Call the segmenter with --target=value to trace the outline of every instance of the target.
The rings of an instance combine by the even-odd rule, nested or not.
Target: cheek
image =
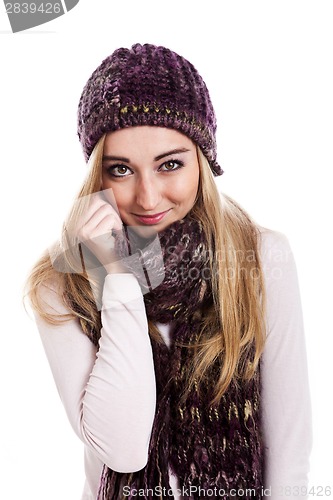
[[[196,198],[198,192],[199,186],[199,169],[194,176],[193,176],[191,181],[189,184],[190,187],[189,188],[191,191],[193,198]]]
[[[194,174],[184,176],[180,178],[172,185],[172,189],[169,190],[171,197],[176,198],[180,201],[191,203],[196,197],[198,189],[199,181],[199,177],[196,171],[192,173]]]

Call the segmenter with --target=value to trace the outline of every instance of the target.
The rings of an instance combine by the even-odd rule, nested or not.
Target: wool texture
[[[169,467],[177,477],[181,492],[193,500],[198,500],[206,496],[222,500],[230,499],[230,490],[248,490],[247,494],[243,493],[242,498],[262,499],[263,473],[263,442],[260,430],[260,364],[254,378],[248,382],[232,383],[218,404],[212,405],[213,391],[223,360],[219,359],[211,367],[208,376],[201,384],[196,384],[188,393],[188,368],[196,352],[194,347],[200,340],[201,319],[206,309],[213,306],[211,289],[210,258],[203,228],[190,214],[183,219],[175,222],[157,235],[163,256],[161,269],[161,259],[156,250],[156,239],[144,242],[138,238],[129,238],[126,232],[116,234],[116,248],[125,265],[137,276],[142,288],[148,318],[152,321],[171,324],[169,347],[155,339],[151,338],[157,389],[157,407],[149,446],[148,463],[141,471],[129,474],[121,474],[104,466],[97,500],[135,499],[140,488],[140,498],[155,498],[174,499],[169,484]],[[138,261],[131,259],[131,255],[137,255],[141,265],[147,267],[149,275],[162,273],[163,281],[154,289],[144,273],[138,271]],[[134,494],[124,495],[124,486],[128,487]]]
[[[90,77],[83,90],[79,103],[77,129],[86,160],[90,157],[94,147],[103,134],[109,132],[132,126],[148,125],[171,128],[185,134],[199,146],[208,160],[214,175],[221,175],[223,171],[216,160],[216,118],[207,87],[201,76],[192,64],[183,57],[167,48],[150,44],[135,44],[130,49],[120,48],[106,58]]]

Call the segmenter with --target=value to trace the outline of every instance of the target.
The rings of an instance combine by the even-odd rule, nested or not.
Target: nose
[[[136,186],[136,202],[143,210],[148,211],[153,211],[160,203],[162,196],[161,191],[161,187],[156,179],[154,179],[154,174],[146,176],[137,181]]]

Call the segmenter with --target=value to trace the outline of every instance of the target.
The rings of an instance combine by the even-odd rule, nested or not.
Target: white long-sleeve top
[[[139,284],[133,274],[111,274],[106,276],[103,292],[102,323],[101,337],[98,351],[82,330],[77,319],[56,326],[50,325],[36,314],[36,321],[57,388],[73,429],[85,445],[85,465],[86,479],[82,500],[96,499],[103,463],[120,473],[139,470],[145,466],[148,456],[148,446],[155,412],[156,394],[153,359],[143,298]],[[307,486],[307,478],[312,441],[311,412],[303,321],[296,268],[288,241],[283,234],[265,229],[261,231],[261,258],[265,276],[267,300],[267,338],[261,364],[262,426],[265,449],[265,482],[266,496],[271,494],[270,498],[306,498],[300,494]],[[44,287],[43,298],[51,309],[63,313],[68,312],[54,289]],[[177,478],[170,474],[170,482],[175,498],[186,497],[178,487]],[[169,326],[157,325],[168,345]]]

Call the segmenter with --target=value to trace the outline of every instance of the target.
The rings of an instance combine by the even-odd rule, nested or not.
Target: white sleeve
[[[102,325],[99,352],[83,332],[77,319],[54,326],[47,323],[36,314],[36,320],[47,357],[60,395],[72,427],[83,442],[91,448],[101,461],[114,470],[121,472],[131,472],[142,469],[147,463],[149,442],[155,412],[156,394],[153,359],[143,298],[138,282],[132,274],[115,274],[106,276],[103,292]],[[55,290],[44,287],[43,298],[51,308],[59,312],[67,312]]]
[[[306,498],[307,479],[312,441],[311,407],[309,389],[306,351],[302,312],[296,267],[288,241],[283,234],[267,230],[262,233],[262,259],[266,283],[267,303],[267,340],[262,359],[261,371],[262,381],[262,412],[265,449],[265,488],[271,488],[273,500],[281,498],[296,499]]]

